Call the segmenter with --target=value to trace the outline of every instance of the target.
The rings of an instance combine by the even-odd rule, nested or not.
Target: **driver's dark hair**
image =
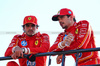
[[[74,22],[76,22],[75,16],[73,19]],[[69,18],[71,15],[65,15]]]

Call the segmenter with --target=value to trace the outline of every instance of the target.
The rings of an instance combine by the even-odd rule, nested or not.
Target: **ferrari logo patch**
[[[31,20],[31,17],[28,17],[28,20]]]
[[[75,32],[75,34],[78,34],[78,27]]]
[[[36,40],[35,43],[35,45],[38,45],[38,40]]]
[[[59,16],[60,12],[59,10],[57,14],[58,14]]]

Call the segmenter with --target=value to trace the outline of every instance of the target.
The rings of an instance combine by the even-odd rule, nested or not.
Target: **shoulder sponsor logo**
[[[42,42],[45,43],[49,43],[49,39],[43,39]]]
[[[82,27],[87,27],[87,24],[82,24]]]
[[[27,43],[24,39],[21,43],[22,46],[27,46]]]
[[[48,36],[44,36],[42,37],[48,39]]]
[[[80,30],[80,34],[86,34],[87,30],[87,28],[81,28]]]
[[[80,38],[84,37],[85,36],[80,34],[79,37]]]

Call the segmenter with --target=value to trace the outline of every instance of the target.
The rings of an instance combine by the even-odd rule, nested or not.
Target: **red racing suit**
[[[5,56],[9,56],[13,53],[12,50],[13,47],[18,46],[22,48],[26,48],[30,50],[30,51],[29,55],[31,53],[35,54],[38,53],[42,53],[50,51],[49,50],[50,44],[49,40],[49,36],[46,34],[45,33],[41,34],[39,33],[41,32],[39,32],[34,35],[35,36],[30,37],[23,33],[22,35],[15,35],[12,40],[10,44],[5,53]],[[46,58],[48,57],[44,56],[40,56],[42,57],[36,57],[35,63],[29,61],[25,58],[26,59],[19,59],[19,62],[20,66],[30,66],[30,64],[33,64],[31,63],[36,64],[31,66],[47,66],[46,65]]]
[[[84,20],[81,20],[83,21],[79,21],[77,24],[75,21],[74,25],[67,29],[65,29],[65,32],[60,33],[57,38],[54,44],[51,46],[49,51],[51,52],[52,51],[60,51],[65,50],[63,51],[70,50],[81,49],[96,48],[95,44],[94,35],[92,30],[90,26],[88,21]],[[87,65],[96,64],[100,63],[100,60],[98,56],[98,52],[96,51],[94,52],[89,52],[79,53],[78,65]],[[67,46],[62,49],[59,48],[58,45],[61,41],[63,41],[64,36],[65,34],[68,35],[68,33],[72,33],[74,37],[74,38],[73,42],[69,45],[71,46]],[[76,54],[71,54],[74,59],[76,60]]]

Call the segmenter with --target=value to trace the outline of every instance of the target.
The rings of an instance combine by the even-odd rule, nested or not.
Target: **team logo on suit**
[[[27,66],[35,66],[36,64],[36,62],[32,62],[28,60],[27,61]]]
[[[22,47],[23,46],[27,46],[27,42],[25,40],[21,42]]]
[[[76,29],[75,34],[78,34],[78,29]]]
[[[35,43],[35,45],[38,45],[38,40],[36,40]]]

